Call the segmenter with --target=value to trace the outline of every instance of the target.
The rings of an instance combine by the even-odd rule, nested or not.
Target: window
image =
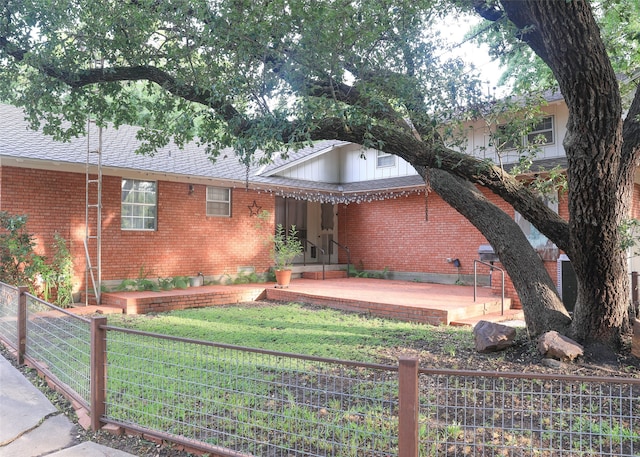
[[[533,126],[531,131],[527,136],[527,142],[541,145],[550,144],[554,142],[553,128],[553,116],[549,116],[544,118]]]
[[[206,215],[208,216],[231,217],[231,189],[208,186],[206,190]]]
[[[539,253],[543,260],[553,261],[557,260],[558,254],[558,250],[556,246],[532,224],[519,213],[515,211],[515,221],[520,227],[534,249]],[[557,194],[544,196],[544,200],[547,206],[555,212],[558,213],[558,203]]]
[[[382,151],[377,151],[377,167],[387,167],[394,166],[395,164],[395,156],[391,154],[386,153]]]
[[[496,150],[503,151],[501,150],[515,149],[519,146],[518,143],[519,143],[518,138],[514,137],[515,135],[511,132],[507,125],[499,125],[493,141]]]
[[[155,181],[145,181],[130,179],[122,179],[121,212],[121,228],[124,230],[156,230],[157,210],[157,193],[156,189],[157,185]]]
[[[532,126],[530,131],[525,138],[527,144],[547,145],[554,142],[553,124],[554,116],[548,116],[543,118],[538,122]],[[519,136],[518,130],[522,127],[506,125],[499,125],[493,138],[493,142],[496,149],[503,150],[515,149],[519,147],[522,140]]]

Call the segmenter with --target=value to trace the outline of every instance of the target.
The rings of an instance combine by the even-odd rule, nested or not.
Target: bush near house
[[[51,301],[60,306],[68,306],[73,302],[72,291],[73,263],[65,239],[57,233],[54,234],[54,255],[52,261],[47,263],[47,258],[35,252],[36,243],[32,234],[28,232],[26,226],[28,217],[24,215],[12,215],[2,210],[0,214],[0,270],[0,281],[14,285],[23,285],[28,287],[31,293],[38,296],[46,301]]]

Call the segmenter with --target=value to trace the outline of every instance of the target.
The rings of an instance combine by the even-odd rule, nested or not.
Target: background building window
[[[510,127],[506,125],[499,125],[493,139],[492,140],[493,144],[498,151],[514,149],[518,148],[521,145],[522,137],[517,133],[512,132]]]
[[[391,154],[386,153],[382,151],[377,151],[377,167],[387,167],[394,166],[395,164],[395,156]]]
[[[231,217],[231,189],[208,186],[206,190],[206,216]]]
[[[545,145],[546,144],[551,144],[554,142],[553,125],[553,116],[549,116],[544,118],[534,125],[531,130],[527,136],[527,142],[532,143]]]
[[[130,179],[122,179],[121,212],[121,228],[124,230],[156,230],[157,224],[157,193],[156,189],[157,185],[155,181],[145,181]]]

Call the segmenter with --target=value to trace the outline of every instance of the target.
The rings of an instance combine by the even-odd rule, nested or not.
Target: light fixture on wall
[[[452,263],[454,267],[459,268],[461,267],[461,263],[459,259],[457,258],[455,259],[453,259]]]
[[[189,184],[188,191],[189,195],[192,195],[194,192],[194,186],[193,184]]]

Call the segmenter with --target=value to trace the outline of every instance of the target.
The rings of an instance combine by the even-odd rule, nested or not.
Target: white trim
[[[294,160],[287,160],[287,162],[279,166],[272,169],[268,172],[263,174],[263,169],[256,173],[256,176],[263,176],[268,177],[276,175],[281,172],[301,164],[319,156],[323,155],[336,149],[339,149],[343,147],[348,145],[352,145],[352,143],[344,142],[338,142],[327,147],[304,156]]]

